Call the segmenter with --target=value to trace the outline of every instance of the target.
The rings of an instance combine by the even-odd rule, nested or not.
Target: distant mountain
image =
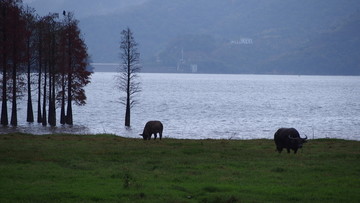
[[[285,73],[308,74],[321,74],[326,75],[330,74],[343,75],[360,75],[360,13],[356,13],[343,21],[334,27],[313,37],[300,48],[296,49],[291,52],[282,55],[267,64],[275,73]]]
[[[356,15],[352,15],[326,30],[320,32],[316,32],[306,38],[301,38],[302,35],[298,36],[288,34],[287,39],[283,38],[285,31],[275,30],[267,31],[260,33],[253,38],[240,38],[237,40],[221,39],[213,37],[209,35],[185,35],[177,38],[168,44],[168,46],[153,60],[158,62],[154,64],[147,64],[156,67],[164,67],[161,71],[192,72],[192,65],[197,64],[197,72],[218,73],[251,73],[274,74],[310,74],[333,75],[360,75],[360,13],[356,13]]]
[[[130,5],[125,4],[123,0],[90,1],[81,0],[84,6],[80,10],[74,9],[76,17],[79,10],[80,25],[94,62],[101,63],[114,63],[119,62],[119,50],[120,32],[128,26],[134,31],[135,37],[140,46],[140,51],[144,72],[190,72],[195,71],[205,73],[265,73],[288,74],[355,74],[360,75],[359,38],[359,21],[360,5],[358,0],[224,0],[188,0],[176,1],[154,0],[138,0]],[[62,0],[62,2],[78,2],[69,0]],[[88,7],[94,13],[84,10]]]

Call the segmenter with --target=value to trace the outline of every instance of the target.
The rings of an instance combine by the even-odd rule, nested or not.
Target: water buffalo
[[[305,138],[301,138],[298,131],[294,128],[279,128],[274,135],[274,139],[276,146],[277,151],[280,153],[282,152],[283,148],[286,148],[288,153],[290,153],[290,149],[294,150],[294,154],[298,152],[297,151],[300,147],[301,149],[304,142],[305,144],[307,137],[307,135]]]
[[[144,140],[150,140],[152,134],[154,134],[154,141],[157,137],[157,133],[159,133],[160,140],[162,139],[163,125],[160,121],[148,121],[145,126],[142,134],[139,135],[142,136]]]

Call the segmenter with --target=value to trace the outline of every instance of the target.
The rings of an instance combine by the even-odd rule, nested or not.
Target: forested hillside
[[[124,1],[117,1],[109,0],[100,4],[98,1],[88,1],[89,7],[94,12],[84,14],[80,12],[81,26],[84,31],[84,35],[94,62],[118,63],[120,31],[128,26],[134,30],[135,37],[140,45],[140,51],[143,64],[143,71],[190,72],[195,64],[198,72],[213,73],[267,73],[290,74],[360,74],[360,59],[358,27],[360,8],[359,0],[301,0],[225,0],[221,1],[197,0],[170,1],[158,0],[139,0],[130,5],[124,6]],[[73,5],[74,10],[82,5],[77,5]]]

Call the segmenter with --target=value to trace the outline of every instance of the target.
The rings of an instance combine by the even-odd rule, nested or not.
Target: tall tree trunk
[[[131,116],[130,112],[130,108],[131,110],[130,105],[130,101],[131,100],[127,99],[126,106],[125,121],[125,126],[130,127],[130,114]]]
[[[49,123],[51,127],[52,125],[53,114],[52,107],[52,68],[51,66],[53,65],[50,65],[49,68],[49,74],[48,72],[49,77],[48,94],[49,92],[48,99],[48,105],[49,103],[48,112],[48,123]]]
[[[3,57],[3,72],[2,74],[3,78],[2,83],[3,81],[2,88],[2,101],[1,118],[1,124],[4,125],[8,125],[8,121],[7,104],[7,65],[6,54],[4,54]]]
[[[70,33],[67,34],[69,34],[68,37],[68,58],[69,62],[68,67],[68,78],[67,83],[68,81],[68,95],[67,100],[68,98],[67,105],[66,120],[66,124],[73,125],[72,105],[72,76],[73,72],[72,65],[73,65],[72,60],[72,40],[70,37]]]
[[[50,126],[56,126],[56,116],[55,99],[55,74],[53,73],[49,73],[49,122]]]
[[[48,65],[45,65],[44,70],[44,81],[43,92],[44,90],[43,97],[43,109],[42,113],[43,111],[42,125],[45,126],[47,125],[46,108],[46,102],[47,98],[46,94],[47,80],[47,68],[46,66]]]
[[[130,91],[131,69],[131,63],[130,59],[131,55],[131,51],[130,46],[131,48],[130,39],[130,35],[128,30],[127,39],[127,75],[127,81],[126,96],[127,94],[126,105],[125,122],[125,126],[130,127],[130,114],[131,116],[130,108],[131,110],[130,101]]]
[[[73,121],[72,108],[72,94],[71,89],[72,85],[72,81],[71,70],[68,74],[68,96],[67,107],[66,120],[66,124],[73,125]]]
[[[62,84],[61,103],[61,109],[60,122],[61,124],[65,124],[66,123],[65,108],[65,73],[62,73],[61,84]]]
[[[31,87],[31,83],[32,82],[28,81],[28,93],[27,110],[27,122],[34,122],[34,117],[32,103]],[[31,78],[30,73],[31,75],[30,70],[30,69],[28,66],[28,80],[32,79]]]
[[[52,33],[51,40],[51,47],[49,71],[49,114],[48,121],[51,127],[52,126],[56,126],[56,117],[55,98],[55,70],[56,58],[55,54],[56,44],[56,37],[55,33]]]
[[[37,113],[37,121],[38,123],[42,123],[42,119],[41,106],[41,79],[42,73],[41,66],[41,62],[40,60],[39,68],[38,83],[38,98]]]
[[[126,105],[125,122],[125,126],[130,127],[130,114],[131,116],[130,111],[131,108],[130,103],[130,78],[131,80],[130,75],[130,66],[129,64],[131,63],[128,63],[128,66],[127,71],[128,69],[127,78],[127,89],[126,93],[127,95],[126,101]]]
[[[43,118],[42,118],[41,101],[41,86],[42,68],[42,40],[41,35],[42,33],[40,31],[39,37],[40,35],[39,40],[38,59],[39,70],[38,81],[38,97],[37,114],[37,121],[38,123],[42,123]]]
[[[3,78],[2,83],[2,99],[1,118],[1,125],[8,125],[8,121],[7,102],[7,54],[5,50],[4,49],[2,56],[3,57],[2,64],[3,68],[2,75]],[[3,44],[5,45],[7,42],[7,38],[6,31],[4,30],[2,30],[3,34],[3,38],[2,43]],[[4,10],[2,14],[5,19],[5,15],[6,17],[5,10]],[[5,49],[5,47],[2,48]]]
[[[56,103],[55,88],[55,74],[54,72],[53,77],[52,93],[52,105],[53,117],[52,122],[53,126],[56,126]]]
[[[17,126],[17,79],[17,63],[15,61],[17,60],[14,60],[13,68],[12,73],[12,107],[12,111],[10,124],[14,126]]]
[[[30,51],[30,40],[28,40],[27,43],[27,77],[28,81],[27,86],[28,93],[27,110],[27,122],[34,122],[33,108],[32,105],[31,87],[31,67]]]

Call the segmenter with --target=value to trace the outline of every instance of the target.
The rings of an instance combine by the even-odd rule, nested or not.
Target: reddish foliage
[[[38,111],[40,111],[40,97],[43,96],[43,110],[46,110],[45,105],[49,105],[49,121],[50,123],[50,115],[55,116],[50,111],[55,111],[55,100],[61,101],[64,104],[67,98],[68,114],[72,114],[71,104],[83,105],[87,102],[84,88],[90,81],[90,77],[91,73],[86,70],[89,59],[87,48],[81,35],[77,20],[75,20],[72,13],[64,14],[64,21],[59,21],[59,14],[50,14],[41,18],[35,16],[34,11],[30,8],[23,9],[21,0],[0,0],[0,49],[1,91],[2,108],[1,123],[7,126],[7,101],[10,97],[13,102],[13,110],[12,117],[17,121],[16,110],[16,99],[26,90],[24,76],[25,66],[28,78],[28,96],[31,88],[31,72],[38,71],[38,103]],[[46,124],[46,112],[43,112],[42,122]],[[47,104],[46,100],[47,94],[49,98],[49,104]],[[72,125],[72,115],[67,115],[71,120]],[[30,95],[27,100],[32,100]],[[63,104],[61,108],[66,108]],[[54,122],[56,118],[52,118]]]

